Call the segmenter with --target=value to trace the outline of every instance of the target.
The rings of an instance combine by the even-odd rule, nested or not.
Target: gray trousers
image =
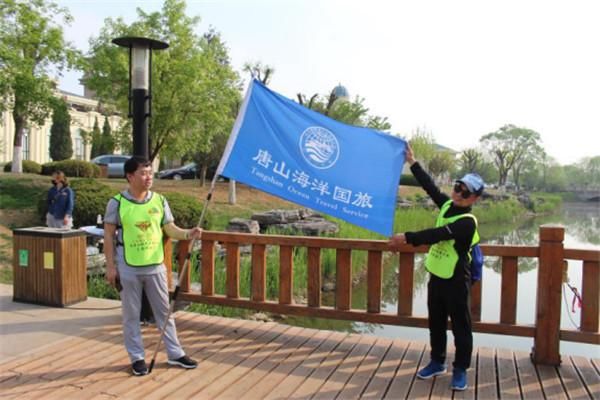
[[[46,216],[46,223],[48,227],[53,228],[66,228],[71,229],[73,225],[73,222],[72,217],[68,217],[68,221],[66,225],[64,223],[64,219],[58,219],[49,213],[47,213]]]
[[[125,275],[120,277],[123,289],[120,294],[122,303],[122,316],[124,340],[125,346],[132,363],[145,358],[144,349],[140,325],[140,313],[142,301],[142,288],[144,289],[154,314],[158,329],[162,328],[169,309],[169,298],[166,273],[164,271],[157,274],[143,275]],[[185,354],[178,340],[174,319],[171,315],[165,329],[164,342],[169,359],[178,359]]]

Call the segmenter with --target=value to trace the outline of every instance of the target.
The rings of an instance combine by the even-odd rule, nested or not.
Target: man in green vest
[[[121,293],[124,342],[132,364],[132,373],[137,376],[148,374],[140,325],[140,312],[142,300],[142,289],[146,293],[158,326],[162,327],[166,318],[169,314],[169,296],[166,271],[164,263],[163,235],[180,240],[199,239],[202,232],[201,228],[181,229],[174,224],[174,219],[166,199],[157,193],[150,191],[153,181],[153,174],[150,162],[141,157],[133,156],[124,165],[128,188],[108,201],[104,222],[104,249],[107,267],[106,278],[111,285],[120,287]],[[174,319],[170,317],[165,329],[164,340],[169,364],[189,369],[197,367],[197,363],[186,355],[178,340]]]
[[[479,241],[477,230],[477,221],[471,213],[471,207],[483,193],[484,183],[479,175],[470,173],[455,182],[451,196],[442,193],[431,178],[414,158],[412,148],[408,144],[406,154],[406,160],[410,165],[411,171],[422,187],[440,209],[435,228],[394,235],[389,242],[389,246],[393,250],[406,243],[416,246],[423,245],[431,245],[425,261],[426,268],[430,274],[427,303],[431,350],[429,363],[416,374],[419,379],[428,379],[446,372],[447,319],[451,319],[456,350],[451,385],[453,390],[465,390],[467,386],[467,370],[470,366],[473,343],[470,307],[470,289],[471,285],[470,254],[471,247]]]

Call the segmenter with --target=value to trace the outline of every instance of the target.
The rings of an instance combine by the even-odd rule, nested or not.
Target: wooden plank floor
[[[280,324],[231,319],[180,312],[176,316],[180,338],[188,354],[200,362],[196,370],[184,370],[167,365],[164,351],[160,353],[153,373],[143,377],[131,377],[129,361],[123,347],[120,325],[104,326],[81,337],[73,337],[31,354],[0,364],[0,399],[160,399],[164,398],[181,399],[283,399],[287,398],[342,399],[366,398],[373,399],[427,398],[486,399],[543,399],[581,399],[600,398],[600,360],[580,357],[564,356],[561,367],[534,366],[526,353],[503,349],[477,348],[473,356],[473,366],[469,371],[469,387],[467,391],[454,393],[449,389],[450,373],[425,382],[416,378],[414,373],[428,361],[427,343],[293,327]],[[158,337],[154,327],[146,327],[144,333],[148,362]]]

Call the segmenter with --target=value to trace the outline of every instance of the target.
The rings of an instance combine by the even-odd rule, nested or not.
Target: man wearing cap
[[[408,144],[406,152],[406,160],[410,165],[411,171],[422,187],[440,209],[435,228],[414,232],[407,232],[395,235],[389,240],[389,246],[393,250],[406,243],[416,246],[423,245],[431,245],[425,261],[426,268],[430,274],[428,285],[428,323],[430,332],[431,358],[429,364],[416,373],[419,379],[428,379],[446,372],[447,318],[451,319],[456,350],[451,384],[453,390],[465,390],[467,386],[467,376],[466,371],[470,366],[472,350],[472,327],[470,309],[470,247],[478,242],[477,223],[470,213],[472,205],[478,200],[484,189],[484,182],[478,174],[470,173],[456,181],[451,196],[442,193],[431,178],[414,158],[412,148]]]

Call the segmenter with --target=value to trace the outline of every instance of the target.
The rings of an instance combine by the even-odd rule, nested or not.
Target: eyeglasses
[[[460,193],[461,197],[464,199],[468,199],[471,195],[472,193],[467,189],[463,189],[461,183],[457,182],[455,184],[453,189],[455,193]]]

